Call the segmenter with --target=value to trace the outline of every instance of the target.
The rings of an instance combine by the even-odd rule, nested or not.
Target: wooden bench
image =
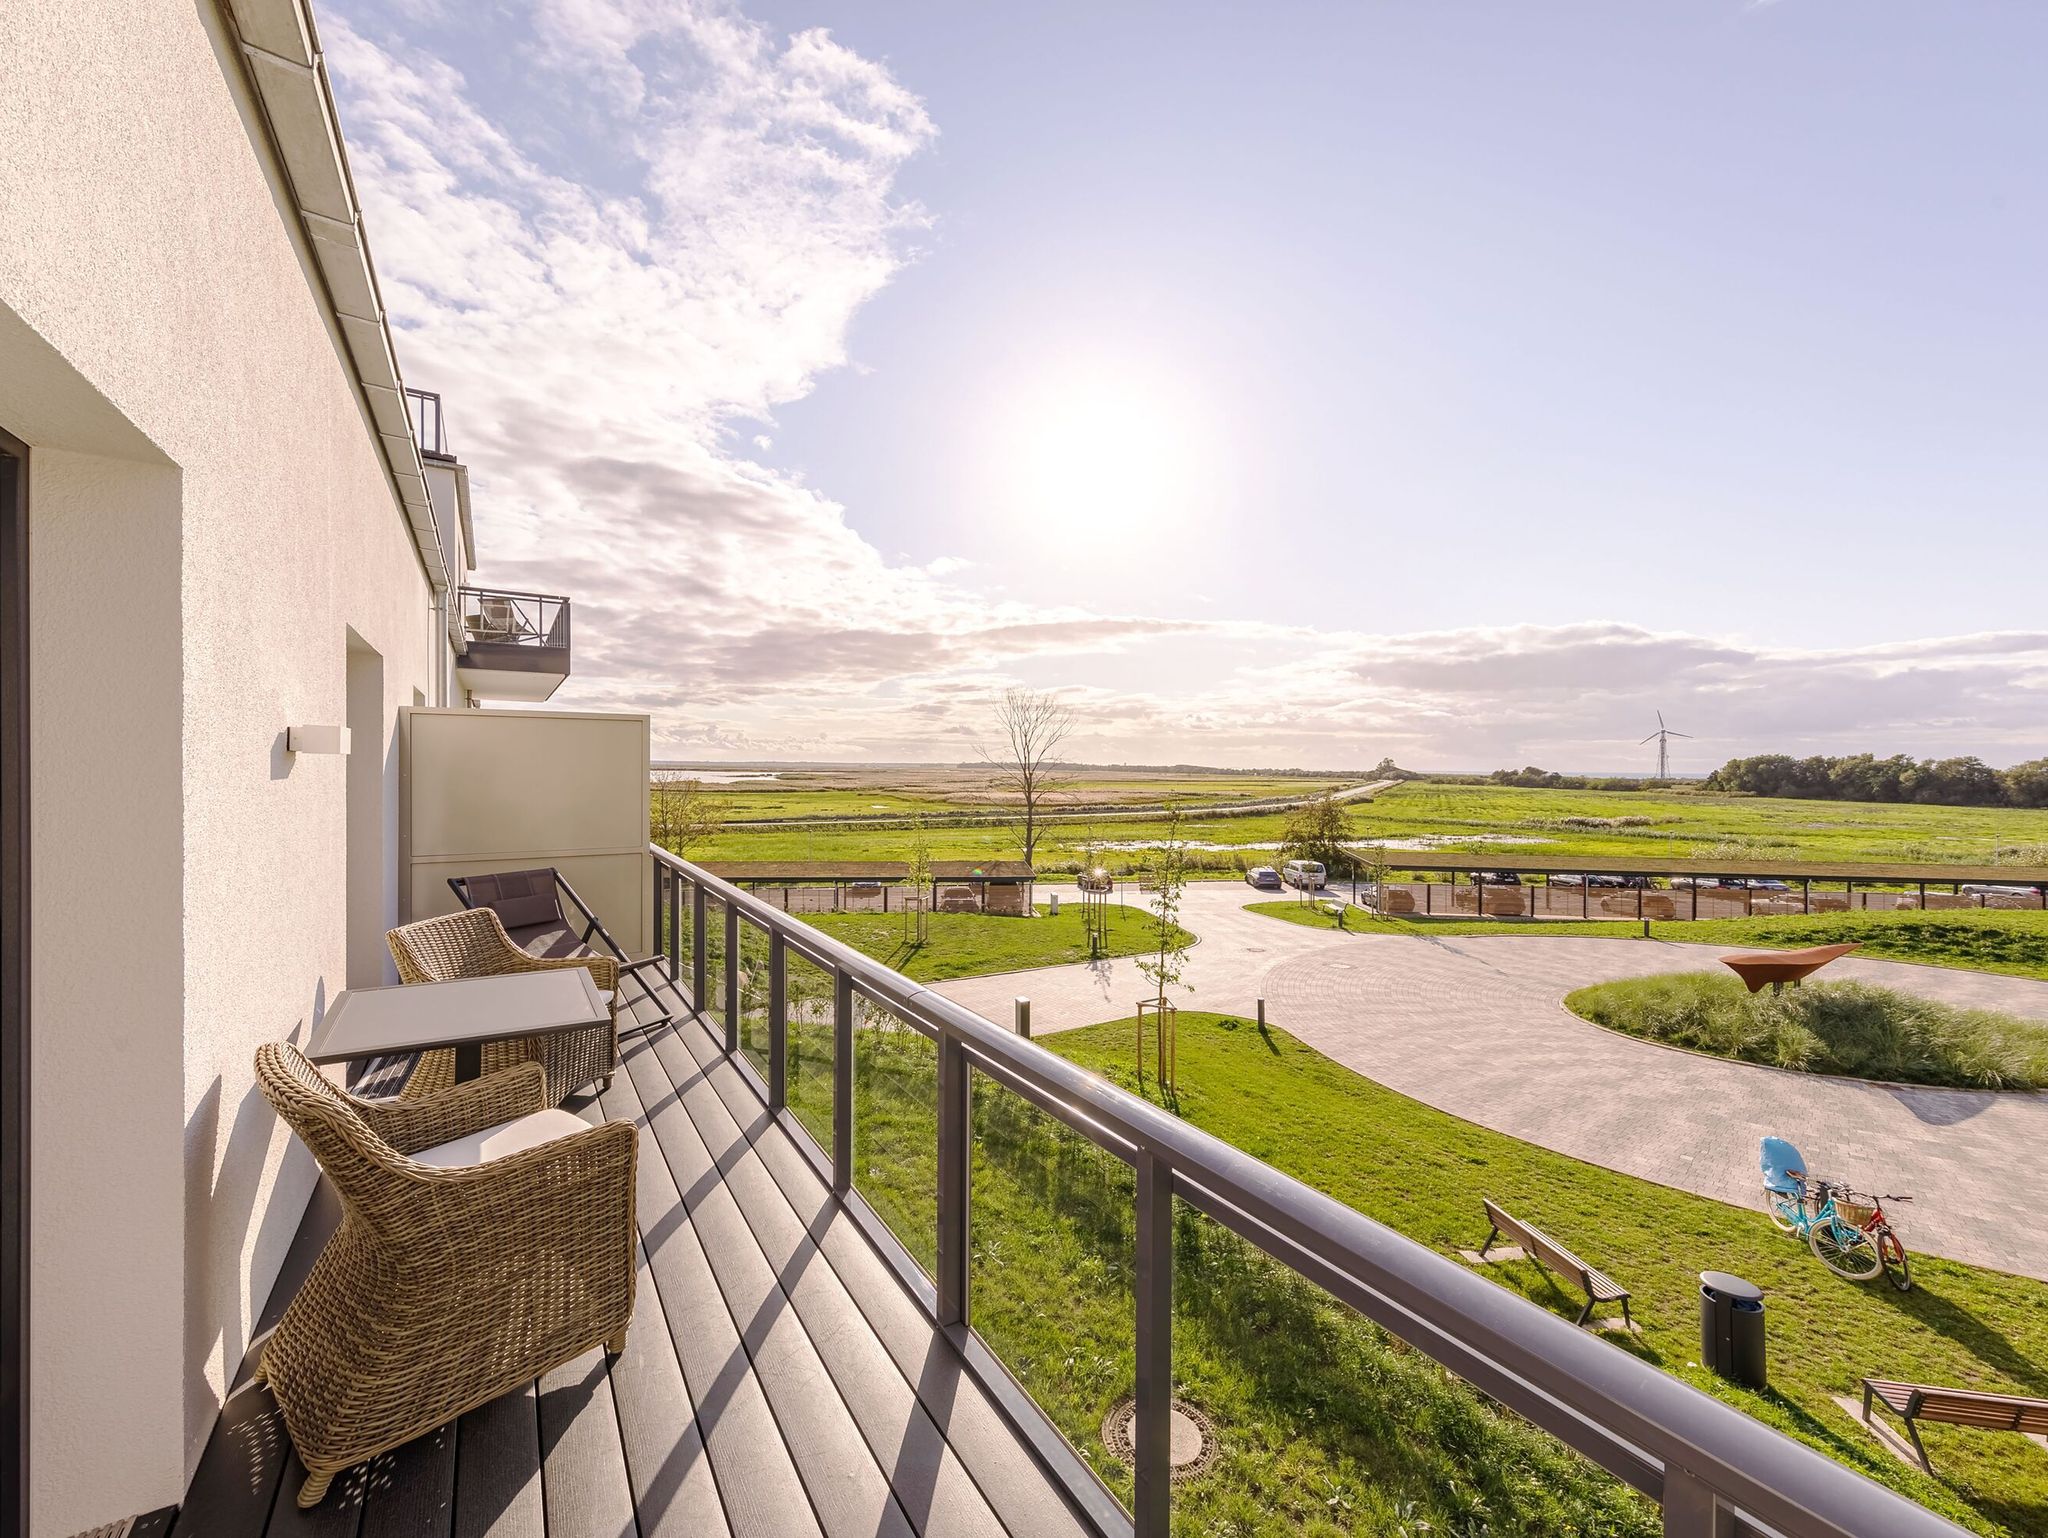
[[[1494,1241],[1504,1236],[1513,1239],[1538,1264],[1575,1280],[1588,1299],[1576,1322],[1584,1327],[1599,1303],[1619,1302],[1623,1309],[1623,1326],[1633,1330],[1629,1307],[1630,1291],[1590,1265],[1535,1226],[1512,1217],[1490,1199],[1482,1198],[1491,1231],[1477,1253],[1483,1260]]]
[[[2048,1433],[2048,1399],[2022,1397],[1869,1378],[1863,1378],[1863,1418],[1870,1423],[1874,1403],[1881,1403],[1902,1420],[1923,1469],[1931,1474],[1931,1466],[1914,1422],[1921,1420],[2042,1435]]]

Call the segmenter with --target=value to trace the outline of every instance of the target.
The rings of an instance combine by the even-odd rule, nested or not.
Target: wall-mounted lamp
[[[350,752],[351,736],[349,728],[337,725],[300,725],[288,727],[286,749],[292,753],[346,755]]]

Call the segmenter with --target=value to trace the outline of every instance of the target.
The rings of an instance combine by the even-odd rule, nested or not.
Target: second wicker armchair
[[[402,982],[410,984],[571,967],[588,968],[595,985],[612,996],[610,1025],[485,1045],[482,1066],[485,1073],[524,1062],[538,1062],[545,1069],[550,1100],[555,1103],[596,1080],[605,1089],[618,1063],[617,1032],[618,962],[598,954],[543,959],[527,952],[510,938],[496,912],[476,907],[390,929],[386,938]],[[440,1092],[455,1083],[452,1050],[426,1052],[401,1093],[406,1099]]]

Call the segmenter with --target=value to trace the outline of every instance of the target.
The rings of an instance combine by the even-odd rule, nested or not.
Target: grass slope
[[[1285,1035],[1221,1017],[1181,1014],[1179,1110],[1188,1120],[1441,1252],[1474,1245],[1486,1233],[1479,1198],[1488,1194],[1549,1231],[1631,1287],[1643,1336],[1625,1348],[1980,1531],[2048,1535],[2048,1452],[2015,1437],[1929,1427],[1934,1480],[1899,1464],[1829,1402],[1868,1373],[2039,1395],[2048,1392],[2048,1285],[1946,1261],[1916,1256],[1913,1292],[1843,1283],[1825,1272],[1802,1245],[1771,1230],[1764,1216],[1590,1166],[1466,1123],[1374,1084]],[[1770,1314],[1772,1388],[1762,1395],[1735,1388],[1696,1368],[1697,1272],[1709,1267],[1734,1271],[1765,1288]],[[1117,1022],[1047,1039],[1053,1049],[1132,1088],[1130,1023]],[[1561,1315],[1574,1316],[1582,1300],[1528,1261],[1489,1268],[1486,1274]],[[1308,1417],[1290,1432],[1318,1441],[1329,1430]],[[1287,1419],[1290,1405],[1268,1403],[1264,1412]]]
[[[2048,979],[2048,914],[2031,911],[1955,911],[1809,915],[1716,920],[1651,922],[1650,934],[1660,940],[1756,948],[1793,948],[1847,942],[1860,943],[1863,956]],[[1345,928],[1363,934],[1448,936],[1502,934],[1530,936],[1633,937],[1643,933],[1639,920],[1542,921],[1370,917],[1354,909],[1346,916]],[[1301,906],[1291,901],[1251,904],[1251,912],[1318,928],[1335,929],[1336,921],[1313,906]]]
[[[926,941],[921,945],[909,939],[903,915],[841,914],[804,915],[806,923],[918,981],[933,981],[1089,961],[1091,957],[1080,908],[1070,903],[1055,917],[1041,906],[1037,920],[977,914],[932,914]],[[1156,946],[1154,922],[1143,909],[1111,906],[1108,911],[1108,947],[1102,954],[1112,957],[1134,955]]]
[[[1563,1000],[1574,1012],[1603,1027],[1704,1053],[1795,1070],[1952,1087],[2013,1090],[2048,1088],[2048,1026],[1995,1011],[1959,1008],[1861,982],[1817,982],[1780,994],[1751,994],[1732,976],[1693,973],[1616,980],[1578,989]]]
[[[1278,1030],[1188,1010],[1180,1015],[1178,1110],[1191,1121],[1443,1253],[1474,1245],[1485,1232],[1478,1200],[1491,1194],[1632,1286],[1642,1337],[1617,1344],[1985,1534],[2048,1535],[2048,1452],[2012,1436],[1928,1427],[1935,1479],[1901,1465],[1829,1401],[1867,1372],[2031,1394],[2048,1393],[2048,1286],[1933,1258],[1916,1258],[1913,1293],[1841,1283],[1761,1215],[1573,1161],[1437,1112],[1348,1071]],[[1176,1488],[1175,1533],[1197,1536],[1377,1534],[1654,1535],[1660,1526],[1648,1504],[1196,1214],[1181,1208],[1176,1217],[1175,1385],[1222,1426],[1222,1456],[1212,1472]],[[1132,1178],[1127,1167],[979,1075],[975,1076],[972,1289],[976,1325],[1113,1489],[1129,1500],[1130,1476],[1101,1449],[1100,1422],[1133,1385]],[[866,1006],[855,1044],[855,1185],[929,1270],[934,1260],[936,1062],[931,1042]],[[1695,1367],[1697,1272],[1712,1265],[1752,1278],[1769,1294],[1772,1389],[1760,1395],[1726,1385]],[[829,1147],[832,1045],[826,980],[792,960],[791,1109]],[[1134,1088],[1131,1020],[1050,1036],[1046,1046]],[[1580,1302],[1531,1262],[1489,1267],[1490,1277],[1568,1319]],[[743,1040],[757,1060],[763,1049],[758,1011],[744,1004]]]

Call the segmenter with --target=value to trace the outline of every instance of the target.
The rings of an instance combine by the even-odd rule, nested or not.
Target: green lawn
[[[1079,907],[1068,903],[1057,916],[1049,916],[1042,904],[1037,919],[975,914],[931,914],[927,939],[921,946],[912,939],[903,914],[806,914],[803,921],[918,981],[935,981],[1093,960]],[[1108,946],[1098,954],[1112,958],[1137,954],[1156,945],[1152,916],[1139,907],[1108,907]]]
[[[1658,940],[1759,948],[1793,948],[1847,942],[1859,942],[1864,956],[2048,979],[2048,914],[2027,910],[1958,910],[1954,911],[1828,914],[1691,921],[1651,921],[1650,934]],[[1398,916],[1376,919],[1354,908],[1346,915],[1345,928],[1362,934],[1635,937],[1643,934],[1640,920],[1551,921],[1444,919]],[[1335,929],[1336,921],[1317,907],[1289,901],[1250,904],[1250,911],[1312,927]]]
[[[1814,982],[1792,990],[1751,994],[1736,977],[1724,973],[1679,973],[1609,981],[1577,989],[1563,1000],[1573,1012],[1604,1027],[1690,1050],[1789,1069],[1875,1080],[1994,1090],[2048,1089],[2048,1026],[1997,1011],[1962,1008],[1861,982]]]
[[[2048,1392],[2048,1285],[1946,1261],[1918,1257],[1912,1293],[1841,1282],[1825,1272],[1802,1245],[1773,1231],[1763,1216],[1570,1160],[1440,1113],[1350,1072],[1280,1032],[1216,1016],[1181,1014],[1179,1110],[1188,1120],[1442,1252],[1474,1246],[1486,1231],[1478,1200],[1488,1194],[1551,1232],[1631,1287],[1643,1336],[1626,1348],[1983,1532],[2048,1534],[2048,1452],[2019,1438],[1934,1427],[1924,1432],[1939,1476],[1932,1480],[1898,1463],[1829,1402],[1869,1373],[2039,1395]],[[1762,1395],[1734,1388],[1695,1367],[1697,1271],[1712,1266],[1759,1283],[1769,1296],[1772,1388]],[[1130,1023],[1117,1022],[1047,1038],[1053,1050],[1132,1088]],[[1529,1262],[1488,1268],[1488,1275],[1568,1318],[1582,1302]],[[1290,1424],[1287,1437],[1327,1438],[1329,1427],[1312,1419]],[[1263,1413],[1289,1416],[1289,1406],[1269,1403]],[[1340,1399],[1325,1386],[1315,1399]]]
[[[1442,1114],[1349,1072],[1277,1030],[1194,1011],[1180,1014],[1178,1110],[1191,1121],[1447,1255],[1484,1237],[1480,1196],[1493,1195],[1630,1285],[1643,1335],[1618,1344],[1984,1534],[2048,1535],[2048,1453],[2015,1437],[1930,1426],[1936,1479],[1899,1464],[1829,1401],[1867,1372],[2033,1394],[2048,1392],[2048,1286],[1920,1256],[1911,1294],[1838,1281],[1763,1216],[1576,1162]],[[1176,1386],[1223,1427],[1222,1456],[1213,1471],[1176,1489],[1176,1534],[1338,1534],[1655,1535],[1655,1510],[1614,1482],[1189,1209],[1176,1218]],[[1132,1388],[1132,1185],[1129,1169],[990,1081],[976,1076],[972,1288],[975,1324],[1115,1491],[1129,1500],[1130,1478],[1100,1447],[1101,1419]],[[934,1261],[934,1050],[926,1039],[870,1009],[855,1044],[856,1186],[928,1269]],[[1695,1367],[1697,1271],[1712,1266],[1749,1276],[1768,1292],[1773,1388],[1761,1395],[1728,1386]],[[791,1105],[813,1132],[829,1141],[831,1038],[820,990],[792,1009]],[[1133,1021],[1048,1036],[1047,1047],[1132,1088]],[[1528,1262],[1489,1267],[1491,1278],[1569,1319],[1581,1301]]]

